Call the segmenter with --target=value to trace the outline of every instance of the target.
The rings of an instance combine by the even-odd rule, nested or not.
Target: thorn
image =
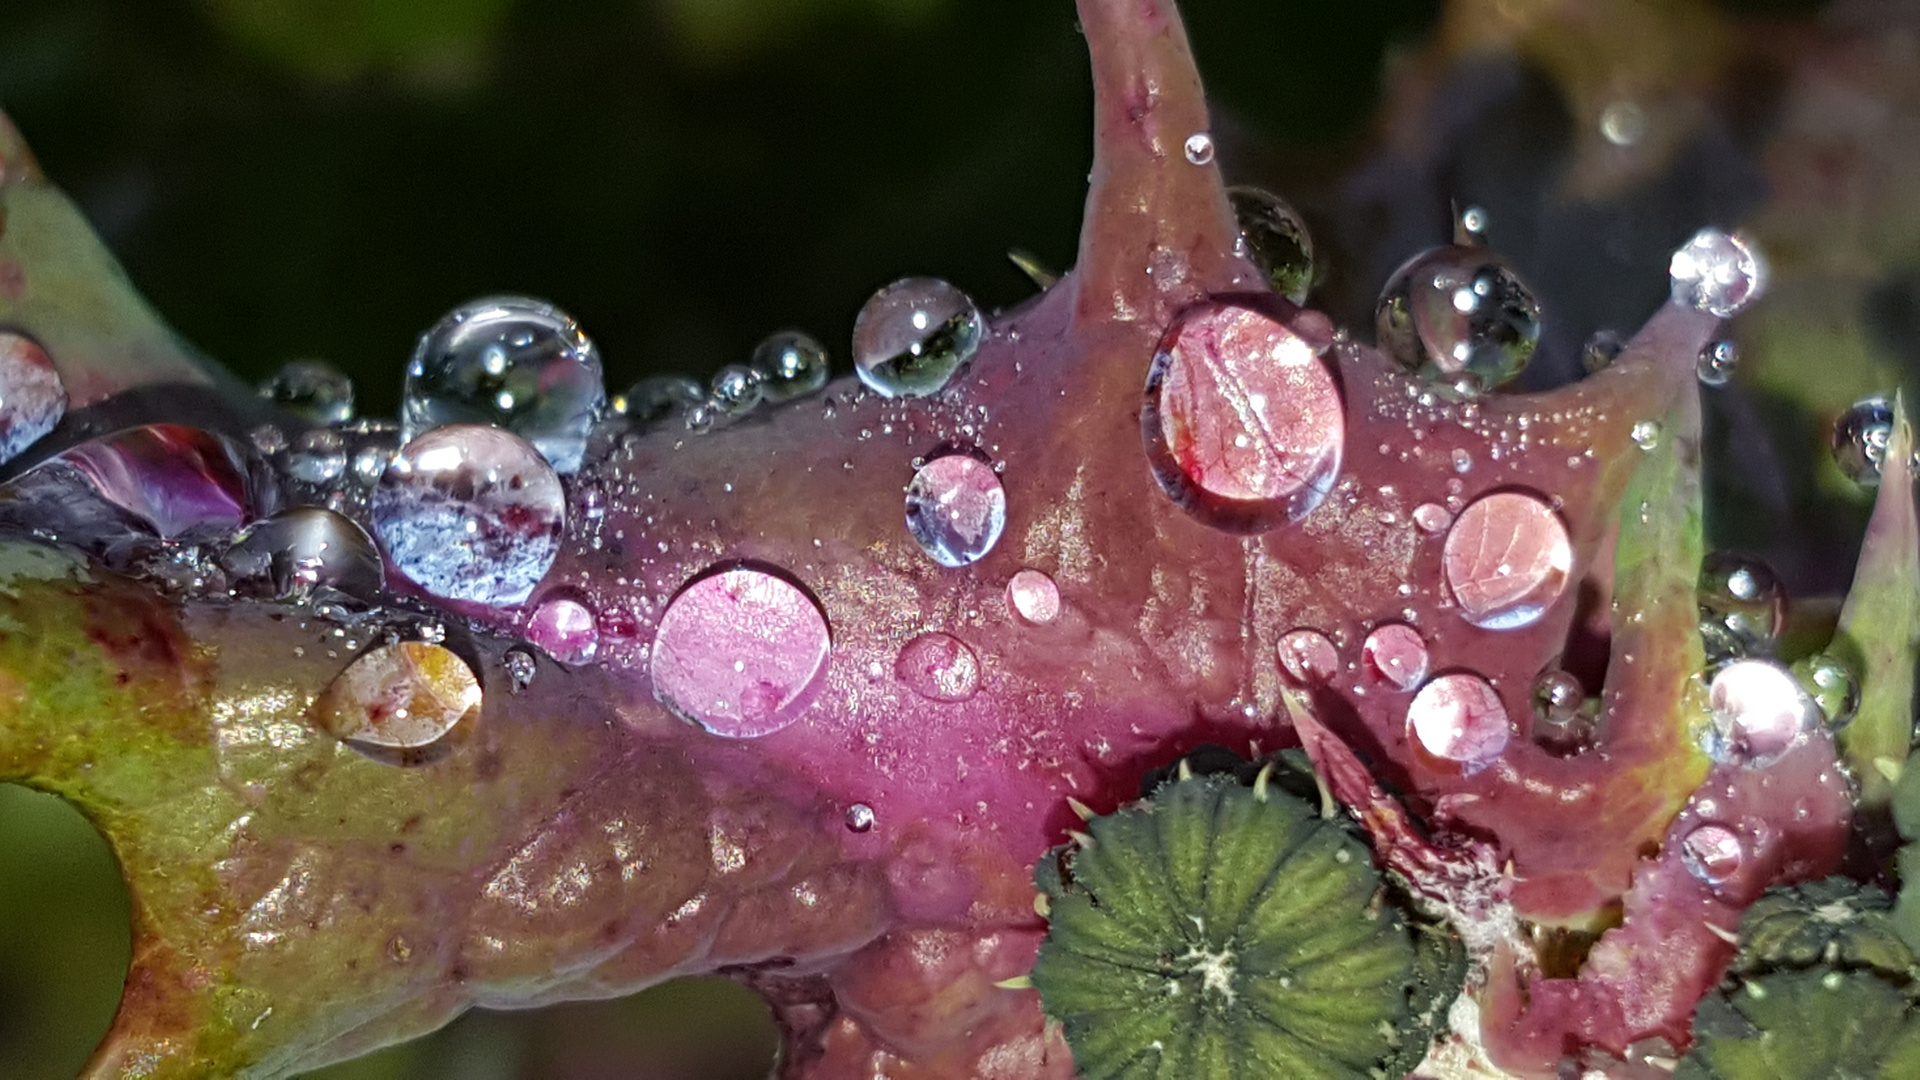
[[[1043,291],[1049,288],[1058,281],[1060,275],[1050,270],[1033,254],[1023,249],[1013,248],[1006,253],[1010,261],[1026,276]]]
[[[1050,918],[1051,904],[1050,898],[1044,893],[1035,893],[1033,907],[1037,915],[1043,918]]]
[[[1092,849],[1095,845],[1094,838],[1087,833],[1075,830],[1068,830],[1067,835],[1075,844],[1084,849]]]
[[[1266,803],[1269,798],[1269,782],[1274,770],[1273,762],[1266,762],[1259,771],[1254,782],[1253,788],[1254,796],[1257,802]]]
[[[1314,774],[1315,784],[1320,796],[1321,806],[1321,818],[1326,819],[1332,819],[1337,816],[1339,809],[1338,803],[1324,777],[1316,770]]]
[[[1739,939],[1737,934],[1709,921],[1704,924],[1705,928],[1715,936],[1728,944],[1737,946]]]
[[[1090,821],[1097,816],[1089,807],[1076,798],[1069,796],[1065,799],[1069,807],[1083,822]]]
[[[1183,758],[1178,762],[1177,769],[1177,780],[1184,781],[1191,780],[1193,776],[1192,770],[1188,759]]]
[[[1903,771],[1903,763],[1888,757],[1875,757],[1872,761],[1874,768],[1891,783],[1898,784]]]
[[[993,983],[996,987],[1009,990],[1024,990],[1032,988],[1032,983],[1029,975],[1024,974]]]

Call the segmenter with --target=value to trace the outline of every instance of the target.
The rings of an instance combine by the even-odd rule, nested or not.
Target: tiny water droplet
[[[331,364],[321,360],[295,360],[285,364],[259,387],[259,394],[280,409],[309,424],[320,426],[343,424],[353,419],[355,404],[355,389],[349,377]]]
[[[382,749],[422,748],[443,738],[461,721],[478,713],[483,697],[477,678],[465,662],[445,647],[415,640],[378,647],[357,658],[316,698],[312,714],[323,729],[346,742]]]
[[[925,553],[944,567],[966,566],[985,556],[996,544],[1004,528],[1007,510],[1004,486],[990,465],[966,452],[955,452],[932,458],[917,470],[906,491],[905,516],[907,529]]]
[[[1183,146],[1184,156],[1189,163],[1200,166],[1208,165],[1213,161],[1215,154],[1214,142],[1208,132],[1196,132],[1186,139]]]
[[[1893,428],[1894,416],[1891,402],[1887,397],[1875,395],[1857,401],[1836,422],[1832,433],[1831,444],[1836,464],[1847,477],[1863,487],[1874,488],[1878,486]]]
[[[928,632],[914,637],[902,647],[895,660],[894,668],[895,676],[921,697],[937,702],[952,703],[966,701],[978,691],[980,674],[978,658],[971,648],[957,638],[942,632]]]
[[[598,632],[595,616],[583,603],[569,596],[552,596],[539,603],[529,620],[525,632],[526,639],[562,663],[581,664],[591,659],[597,650]]]
[[[1446,530],[1453,520],[1452,515],[1445,507],[1435,503],[1423,503],[1414,509],[1411,516],[1417,528],[1428,534],[1438,534]]]
[[[1592,746],[1598,735],[1597,702],[1590,707],[1581,683],[1569,673],[1557,668],[1542,673],[1532,687],[1531,696],[1535,722],[1533,733],[1535,741],[1550,750],[1562,754],[1574,753]]]
[[[1490,224],[1490,215],[1483,207],[1472,205],[1461,210],[1456,221],[1454,243],[1459,246],[1481,246],[1485,244]]]
[[[757,345],[749,364],[760,376],[764,395],[768,401],[777,403],[816,393],[827,385],[830,368],[830,361],[824,346],[807,334],[796,330],[784,330],[769,336]]]
[[[1709,756],[1722,763],[1735,763],[1751,768],[1766,767],[1800,744],[1820,721],[1819,708],[1787,670],[1770,660],[1738,659],[1719,667],[1708,684],[1710,722],[1703,733],[1703,745]]]
[[[1455,673],[1438,676],[1422,686],[1409,706],[1406,720],[1409,737],[1426,754],[1455,766],[1464,774],[1472,774],[1491,764],[1503,754],[1511,737],[1511,722],[1497,693],[1482,677],[1467,673]]]
[[[1763,259],[1742,237],[1709,227],[1701,230],[1673,254],[1670,264],[1671,294],[1672,302],[1726,318],[1736,314],[1762,295],[1766,284],[1766,267]]]
[[[855,803],[848,807],[845,816],[846,828],[853,833],[864,833],[870,831],[876,823],[877,817],[872,807],[864,803]]]
[[[1184,508],[1210,525],[1235,532],[1258,532],[1301,519],[1324,500],[1340,470],[1347,421],[1338,386],[1311,344],[1272,316],[1240,305],[1213,303],[1193,307],[1180,315],[1163,337],[1148,376],[1142,422],[1150,464],[1163,490]]]
[[[1583,345],[1582,360],[1584,370],[1591,374],[1609,367],[1625,349],[1626,342],[1618,332],[1611,329],[1601,329],[1593,333]]]
[[[1725,385],[1732,377],[1739,361],[1738,347],[1730,340],[1712,341],[1701,349],[1696,362],[1696,375],[1702,386],[1717,387]]]
[[[1565,591],[1572,565],[1572,546],[1565,526],[1546,502],[1529,494],[1507,491],[1490,494],[1468,505],[1456,518],[1444,543],[1442,558],[1443,575],[1463,619],[1483,629],[1510,630],[1536,622]]]
[[[489,424],[504,428],[532,444],[560,474],[575,472],[582,463],[589,431],[606,404],[601,362],[593,344],[571,318],[549,304],[525,297],[500,296],[480,299],[456,309],[422,335],[407,370],[402,406],[403,434],[408,441],[442,425],[458,423]]]
[[[12,459],[52,430],[64,415],[67,404],[67,393],[52,359],[38,343],[20,333],[0,331],[0,463]]]
[[[1461,448],[1455,448],[1450,455],[1453,467],[1456,473],[1465,474],[1472,469],[1472,458],[1469,452]]]
[[[1304,221],[1291,205],[1264,189],[1246,186],[1228,188],[1228,197],[1235,214],[1239,232],[1235,251],[1264,273],[1272,290],[1297,304],[1303,303],[1313,283],[1314,270],[1312,242]]]
[[[1378,345],[1404,367],[1465,397],[1501,385],[1518,375],[1534,354],[1540,335],[1540,305],[1511,264],[1484,248],[1452,245],[1427,250],[1404,263],[1387,281],[1375,310]]]
[[[529,650],[517,646],[506,651],[503,658],[503,664],[508,675],[510,691],[517,694],[531,685],[537,673],[537,660]]]
[[[1285,633],[1277,642],[1277,656],[1282,668],[1297,685],[1308,686],[1325,683],[1338,673],[1339,663],[1337,651],[1332,641],[1322,632],[1309,628],[1298,628]]]
[[[1429,661],[1429,655],[1424,641],[1416,630],[1402,623],[1388,623],[1375,628],[1363,642],[1362,655],[1376,675],[1402,690],[1412,690],[1426,677]]]
[[[372,527],[393,567],[434,596],[492,606],[524,602],[555,560],[564,521],[564,491],[552,467],[531,445],[505,430],[480,425],[456,424],[437,428],[408,442],[398,451],[370,497]]]
[[[714,734],[731,738],[755,738],[776,732],[797,721],[825,685],[832,643],[826,616],[812,595],[784,574],[752,565],[732,565],[697,576],[676,594],[661,617],[650,654],[650,671],[656,697],[680,717]]]
[[[1657,447],[1662,433],[1662,426],[1657,420],[1638,420],[1630,430],[1630,437],[1637,447],[1643,451],[1651,451]]]
[[[973,357],[988,334],[986,320],[970,297],[943,279],[912,277],[895,281],[876,292],[862,307],[855,320],[852,351],[857,373],[865,385],[883,397],[922,397],[940,392]]]
[[[1718,885],[1727,881],[1738,872],[1745,858],[1744,848],[1737,834],[1723,825],[1709,823],[1699,825],[1690,830],[1681,842],[1681,856],[1683,864],[1695,878],[1708,885]]]
[[[1009,581],[1007,592],[1009,607],[1016,616],[1028,623],[1038,625],[1050,624],[1059,616],[1061,601],[1057,585],[1049,575],[1035,569],[1024,569],[1015,573]]]

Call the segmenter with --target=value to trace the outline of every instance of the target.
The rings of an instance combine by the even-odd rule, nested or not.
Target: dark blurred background
[[[76,199],[147,297],[188,338],[252,382],[290,358],[323,357],[354,375],[364,413],[391,413],[414,337],[452,306],[483,293],[520,292],[550,299],[574,315],[601,347],[613,391],[652,371],[706,375],[781,326],[808,328],[843,357],[854,312],[871,289],[906,272],[946,276],[992,307],[1032,293],[1003,253],[1021,247],[1058,270],[1071,263],[1090,153],[1088,64],[1068,0],[7,0],[0,7],[0,98],[54,180]],[[1665,254],[1702,223],[1739,224],[1769,197],[1762,154],[1790,78],[1772,61],[1719,73],[1736,85],[1649,176],[1576,199],[1565,181],[1591,134],[1553,53],[1453,52],[1415,115],[1380,116],[1387,75],[1432,52],[1439,0],[1351,3],[1191,0],[1183,5],[1216,111],[1215,131],[1230,180],[1263,183],[1299,203],[1332,265],[1317,299],[1362,333],[1378,283],[1400,258],[1446,237],[1450,199],[1491,208],[1495,242],[1539,286],[1553,320],[1535,383],[1571,378],[1585,335],[1606,325],[1630,332],[1665,292]],[[108,1021],[125,963],[127,909],[109,856],[89,827],[55,800],[0,785],[0,1078],[69,1078]],[[674,983],[629,1001],[463,1020],[433,1039],[323,1074],[331,1078],[743,1079],[765,1075],[773,1038],[763,1009],[724,983]],[[1746,463],[1714,491],[1710,527],[1763,548],[1803,592],[1843,586],[1865,504],[1815,462],[1833,404],[1905,362],[1894,343],[1802,395],[1791,380],[1756,376],[1709,406],[1716,455]],[[1791,0],[1680,4],[1706,13],[1801,26],[1821,5]],[[1920,325],[1920,275],[1891,294],[1888,326]],[[1434,132],[1426,149],[1380,137],[1393,126]]]

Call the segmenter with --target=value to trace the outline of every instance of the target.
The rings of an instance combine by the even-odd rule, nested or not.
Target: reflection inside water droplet
[[[321,727],[344,741],[376,748],[418,748],[434,743],[449,733],[461,720],[478,714],[483,698],[476,676],[464,661],[445,647],[424,642],[410,641],[375,648],[352,662],[315,701],[312,714]]]
[[[1511,732],[1510,719],[1496,691],[1482,678],[1465,672],[1438,676],[1423,686],[1410,704],[1407,715],[1407,733],[1416,746],[1434,758],[1457,766],[1466,774],[1477,772],[1499,758],[1509,743]]]
[[[1416,630],[1402,623],[1388,623],[1375,628],[1363,642],[1362,655],[1376,675],[1402,690],[1411,690],[1425,678],[1429,660],[1425,643]]]
[[[916,636],[901,648],[894,665],[895,675],[917,694],[932,701],[952,703],[968,700],[978,690],[980,674],[978,658],[971,648],[957,638],[945,633],[931,632]]]
[[[908,531],[927,555],[947,568],[965,566],[985,556],[997,542],[1005,526],[1007,511],[1005,489],[991,466],[966,452],[953,452],[929,460],[917,470],[906,491],[905,518]]]
[[[1770,567],[1755,558],[1717,550],[1703,558],[1699,579],[1700,632],[1709,662],[1749,655],[1770,655],[1785,621],[1787,600],[1783,585]]]
[[[753,738],[776,732],[797,720],[824,685],[832,645],[826,617],[812,596],[783,575],[753,566],[737,566],[700,576],[678,592],[661,618],[649,660],[655,696],[680,716],[712,733],[733,738]]]
[[[1039,625],[1050,623],[1059,615],[1061,603],[1057,585],[1051,577],[1038,570],[1024,569],[1015,573],[1008,583],[1008,601],[1010,609],[1021,619],[1029,623]]]
[[[1696,826],[1681,841],[1681,861],[1695,878],[1709,885],[1721,885],[1738,872],[1744,860],[1744,849],[1738,835],[1723,825],[1709,823]]]
[[[1564,592],[1570,575],[1572,560],[1571,540],[1557,514],[1541,499],[1519,492],[1497,492],[1470,503],[1456,518],[1445,540],[1442,558],[1443,574],[1463,619],[1485,629],[1508,630],[1526,626],[1539,619]]]
[[[1714,673],[1708,687],[1710,721],[1703,733],[1703,747],[1714,760],[1758,769],[1768,766],[1801,743],[1820,721],[1819,708],[1787,670],[1772,661],[1742,658],[1725,664]]]
[[[1331,679],[1339,670],[1338,654],[1332,641],[1322,632],[1309,628],[1299,628],[1282,635],[1277,644],[1277,656],[1282,668],[1297,685],[1306,686],[1321,684]]]

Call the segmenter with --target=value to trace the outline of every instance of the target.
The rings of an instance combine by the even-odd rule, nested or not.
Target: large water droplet
[[[1878,486],[1894,422],[1893,406],[1886,397],[1875,395],[1857,401],[1836,421],[1831,439],[1835,462],[1843,473],[1863,487],[1873,488]]]
[[[1339,472],[1345,437],[1345,410],[1334,378],[1309,343],[1278,320],[1247,307],[1218,303],[1197,306],[1179,316],[1163,337],[1149,374],[1142,420],[1150,463],[1161,486],[1176,502],[1214,526],[1238,532],[1260,531],[1303,518],[1325,498]]]
[[[738,418],[748,414],[762,402],[764,391],[760,374],[754,369],[745,365],[731,364],[721,368],[710,379],[706,401],[721,415],[731,418]]]
[[[1462,617],[1477,627],[1498,630],[1517,629],[1536,621],[1565,590],[1572,565],[1572,547],[1565,527],[1549,505],[1534,496],[1517,492],[1496,492],[1471,503],[1459,514],[1445,540],[1442,557],[1443,573]]]
[[[1312,242],[1304,221],[1292,206],[1277,196],[1257,187],[1238,186],[1227,189],[1239,230],[1235,251],[1265,273],[1271,289],[1296,304],[1303,303],[1313,283],[1314,270]]]
[[[1362,655],[1374,673],[1401,690],[1411,690],[1426,677],[1429,655],[1424,641],[1416,630],[1402,623],[1386,623],[1374,629],[1363,642]]]
[[[321,428],[303,432],[286,456],[285,471],[295,479],[314,485],[326,485],[339,478],[347,469],[348,457],[345,441],[339,432],[329,428]]]
[[[1005,525],[1007,509],[1004,487],[990,465],[964,452],[952,452],[929,460],[917,470],[906,491],[905,516],[907,529],[927,555],[945,567],[965,566],[987,555],[999,538]]]
[[[1426,754],[1457,766],[1465,774],[1475,773],[1500,758],[1511,738],[1511,722],[1500,698],[1487,681],[1473,674],[1456,673],[1438,676],[1424,685],[1409,705],[1406,723],[1410,739]]]
[[[527,640],[563,663],[580,664],[592,658],[597,650],[598,631],[595,616],[582,602],[567,596],[552,596],[539,603],[529,620],[525,632]]]
[[[1681,856],[1683,864],[1695,878],[1708,885],[1719,885],[1733,877],[1739,870],[1745,858],[1744,848],[1737,834],[1723,825],[1709,823],[1696,826],[1688,832],[1681,842]]]
[[[407,749],[427,746],[446,736],[461,720],[478,714],[483,694],[473,671],[457,655],[440,645],[410,641],[375,648],[356,659],[328,686],[314,703],[312,714],[319,726],[344,741],[376,749]]]
[[[1709,661],[1756,654],[1769,655],[1784,624],[1786,612],[1786,593],[1776,574],[1764,563],[1754,558],[1717,550],[1704,557],[1699,577],[1698,596],[1701,619],[1700,629]]]
[[[807,334],[796,330],[784,330],[769,336],[757,345],[749,364],[760,376],[766,400],[778,403],[814,393],[825,387],[830,371],[830,361],[824,346]]]
[[[556,558],[564,517],[564,492],[551,466],[525,441],[499,428],[461,424],[438,428],[408,442],[395,456],[372,495],[370,507],[373,528],[393,567],[434,596],[494,606],[522,603]]]
[[[253,593],[255,584],[275,599],[309,598],[319,589],[331,589],[363,600],[376,597],[383,583],[383,566],[372,540],[357,522],[331,510],[316,506],[297,506],[281,511],[242,530],[221,560],[239,592]]]
[[[407,371],[402,410],[405,437],[410,440],[440,425],[477,422],[502,427],[529,441],[561,474],[579,469],[590,429],[606,403],[601,362],[591,341],[568,316],[546,303],[524,297],[506,296],[476,300],[451,312],[421,337]]]
[[[921,697],[938,702],[960,702],[972,697],[978,691],[980,674],[978,658],[971,648],[957,638],[945,633],[931,632],[912,637],[901,649],[894,664],[895,676]]]
[[[1673,254],[1670,263],[1671,297],[1673,302],[1725,318],[1736,314],[1760,296],[1765,287],[1766,271],[1763,260],[1741,237],[1705,227]]]
[[[921,397],[939,392],[975,354],[987,335],[986,320],[969,296],[946,281],[927,277],[910,277],[893,282],[876,292],[857,313],[851,348],[858,375],[868,387],[884,397]]]
[[[0,331],[0,462],[12,459],[52,430],[64,415],[67,399],[65,388],[50,357],[35,341],[19,333]]]
[[[127,535],[130,529],[145,530],[164,539],[224,537],[257,515],[275,510],[278,498],[264,468],[237,442],[203,430],[174,424],[153,424],[124,430],[74,446],[33,467],[7,485],[11,505],[5,513],[9,521],[24,513],[30,526],[57,532],[64,541],[85,545]]]
[[[329,363],[317,360],[296,360],[283,365],[276,373],[260,385],[259,394],[280,409],[310,424],[325,426],[345,423],[354,417],[355,389],[349,377]]]
[[[1007,589],[1009,608],[1022,620],[1033,625],[1042,625],[1053,622],[1060,613],[1061,601],[1057,585],[1049,575],[1037,570],[1024,569],[1015,573],[1010,580]]]
[[[1817,653],[1795,662],[1791,671],[1820,709],[1830,729],[1839,729],[1850,723],[1860,707],[1861,686],[1851,667],[1829,654]]]
[[[1739,355],[1737,346],[1731,340],[1717,340],[1709,343],[1701,349],[1696,361],[1696,376],[1702,385],[1717,387],[1725,385],[1732,377],[1738,365]]]
[[[1277,644],[1277,656],[1282,668],[1295,683],[1302,686],[1322,684],[1331,679],[1339,670],[1338,654],[1332,641],[1322,632],[1309,628],[1297,628],[1282,635]]]
[[[1555,753],[1564,754],[1576,753],[1593,745],[1598,735],[1597,703],[1590,706],[1582,684],[1569,673],[1557,668],[1542,673],[1533,685],[1531,695],[1535,722],[1533,733],[1535,741]]]
[[[1784,667],[1767,660],[1739,659],[1721,666],[1714,674],[1707,689],[1711,721],[1704,732],[1703,746],[1715,761],[1736,763],[1752,768],[1766,767],[1800,744],[1819,722],[1819,708]]]
[[[736,566],[697,577],[676,595],[661,618],[651,654],[651,673],[655,695],[678,715],[712,733],[734,738],[760,737],[777,731],[796,721],[824,685],[832,644],[826,617],[812,596],[785,576],[751,566]]]
[[[1540,336],[1540,308],[1537,300],[1509,263],[1483,248],[1454,245],[1429,250],[1404,263],[1388,280],[1376,308],[1376,327],[1379,345],[1407,369],[1454,389],[1493,388],[1517,376],[1532,357]],[[1473,381],[1463,387],[1459,381],[1464,375]]]

